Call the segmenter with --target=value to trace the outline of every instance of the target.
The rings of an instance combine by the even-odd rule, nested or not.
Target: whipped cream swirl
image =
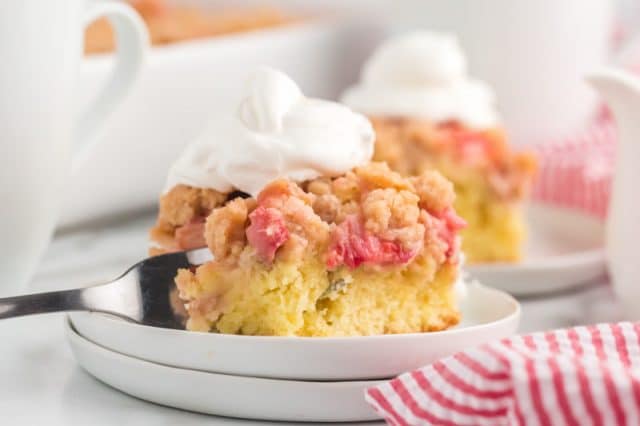
[[[367,163],[372,158],[375,135],[370,122],[363,116],[338,103],[305,97],[295,83],[283,73],[269,68],[261,68],[250,79],[246,93],[235,114],[212,121],[196,141],[190,145],[169,171],[167,190],[178,184],[214,189],[223,192],[239,190],[255,196],[270,182],[281,177],[286,177],[298,182],[324,176],[334,176],[342,174],[355,167]]]
[[[485,128],[495,126],[499,120],[494,107],[495,97],[490,87],[484,83],[468,77],[466,59],[455,37],[449,35],[424,31],[418,31],[387,40],[377,49],[364,65],[360,82],[346,91],[342,99],[343,103],[358,111],[374,116],[403,116],[423,118],[438,122],[454,120],[473,128]]]

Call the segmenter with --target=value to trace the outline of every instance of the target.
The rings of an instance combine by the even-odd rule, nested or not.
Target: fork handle
[[[0,319],[39,314],[70,311],[91,311],[122,315],[121,313],[115,312],[108,305],[109,296],[112,292],[112,284],[104,284],[86,288],[40,293],[3,298],[0,298]]]
[[[72,289],[74,290],[59,291],[40,293],[4,298],[0,299],[0,319],[30,315],[66,311],[70,311],[85,310],[85,305],[83,301],[83,293],[82,289]]]

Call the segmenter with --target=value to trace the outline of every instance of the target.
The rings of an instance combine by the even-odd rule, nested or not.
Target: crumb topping
[[[419,257],[427,257],[441,263],[456,259],[459,244],[457,235],[464,223],[451,208],[455,197],[452,184],[435,171],[428,170],[418,176],[404,178],[383,163],[371,163],[334,178],[323,177],[298,184],[286,179],[276,180],[265,187],[256,199],[236,192],[225,194],[210,190],[178,185],[162,197],[156,226],[152,231],[152,237],[167,251],[209,247],[217,262],[231,266],[259,262],[269,266],[278,258],[293,260],[314,256],[321,258],[331,271],[343,265],[352,268],[367,266],[404,265]]]
[[[377,135],[375,160],[387,162],[392,169],[404,175],[416,175],[430,169],[442,170],[447,177],[455,182],[467,178],[462,175],[471,170],[486,175],[490,193],[495,197],[502,200],[519,200],[526,195],[536,168],[535,157],[531,153],[513,151],[508,145],[503,131],[499,129],[477,130],[468,129],[455,122],[435,124],[424,120],[404,118],[384,118],[376,117],[371,120]],[[419,191],[438,190],[442,185],[432,185],[428,184]],[[443,205],[429,207],[435,211],[442,210]],[[441,196],[434,199],[441,200]],[[461,168],[461,164],[467,167]]]
[[[206,246],[204,236],[205,220],[212,211],[226,202],[228,195],[211,189],[196,188],[185,185],[177,185],[160,198],[158,218],[155,225],[150,232],[152,240],[162,247],[159,252],[194,249]]]
[[[248,255],[268,265],[280,256],[289,259],[312,255],[321,257],[331,270],[343,265],[353,268],[363,265],[405,264],[422,254],[437,258],[439,262],[454,258],[457,250],[457,231],[463,222],[456,216],[451,207],[454,197],[452,185],[436,172],[429,171],[418,177],[407,179],[392,171],[383,163],[372,163],[335,178],[321,178],[299,184],[284,179],[273,182],[263,189],[256,200],[239,198],[213,210],[207,221],[205,235],[209,247],[218,261],[235,264],[246,261]]]
[[[195,218],[205,217],[216,207],[224,203],[227,195],[211,189],[194,188],[184,185],[178,185],[170,190],[167,194],[161,197],[158,222],[169,227],[175,227],[184,225],[190,222]]]
[[[440,212],[448,208],[453,205],[455,198],[455,194],[453,184],[445,178],[439,172],[428,170],[418,176],[410,177],[409,180],[412,184],[420,200],[419,204],[420,208],[424,209],[431,212]]]
[[[247,225],[250,211],[255,207],[255,201],[248,199],[237,198],[227,203],[224,207],[214,209],[207,219],[204,235],[207,245],[216,259],[224,259],[229,257],[238,256],[246,244],[246,240],[245,229]]]
[[[412,251],[417,251],[421,248],[424,238],[424,225],[418,222],[420,213],[419,198],[415,193],[407,190],[381,189],[375,189],[364,196],[362,202],[362,220],[364,224],[364,231],[377,236],[383,240],[396,242],[402,247]]]

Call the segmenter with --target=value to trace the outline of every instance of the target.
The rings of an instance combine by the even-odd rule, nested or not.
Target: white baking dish
[[[364,33],[332,13],[330,18],[315,18],[284,27],[153,48],[137,86],[105,127],[100,141],[69,181],[60,225],[67,226],[122,212],[153,207],[163,186],[168,168],[186,144],[196,136],[206,121],[234,105],[248,74],[260,65],[269,65],[283,70],[292,76],[308,95],[333,98],[353,79],[363,57],[369,50],[360,48],[363,43],[374,44],[377,38],[369,29]],[[81,74],[79,108],[96,94],[108,75],[112,60],[110,55],[87,57]]]

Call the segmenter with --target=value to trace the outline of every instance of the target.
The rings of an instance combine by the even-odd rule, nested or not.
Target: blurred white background
[[[153,49],[140,82],[126,102],[104,129],[102,141],[69,182],[60,225],[68,226],[128,211],[153,208],[162,189],[168,167],[187,143],[197,135],[205,122],[224,112],[238,94],[248,72],[259,65],[270,65],[288,72],[309,95],[332,98],[357,78],[360,65],[373,48],[387,34],[418,27],[425,27],[457,32],[469,58],[471,75],[491,82],[498,93],[498,104],[515,144],[539,143],[578,130],[596,106],[595,96],[582,81],[582,74],[595,67],[610,54],[608,34],[621,22],[625,28],[637,28],[640,17],[640,0],[484,0],[327,0],[312,2],[304,0],[172,0],[176,4],[198,5],[205,8],[267,4],[306,15],[325,17],[294,26],[196,41]],[[80,107],[91,99],[105,80],[110,67],[109,56],[86,58],[80,83]],[[608,9],[618,1],[622,11],[616,19]]]

